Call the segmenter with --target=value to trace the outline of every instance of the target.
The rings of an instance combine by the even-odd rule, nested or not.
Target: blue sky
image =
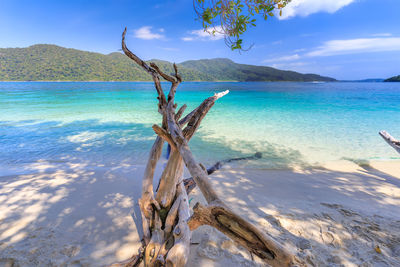
[[[225,57],[240,63],[269,66],[306,73],[315,73],[341,79],[384,78],[400,74],[400,0],[294,0],[286,9],[280,19],[274,18],[265,22],[259,17],[257,27],[250,28],[244,37],[246,44],[255,46],[249,51],[241,54],[228,48],[220,36],[211,37],[202,32],[200,22],[196,21],[191,0],[102,0],[96,1],[72,0],[66,1],[56,0],[0,0],[0,47],[25,47],[40,43],[56,44],[61,46],[108,54],[119,50],[121,36],[124,26],[128,27],[127,43],[131,50],[146,60],[154,58],[177,62],[194,59]]]

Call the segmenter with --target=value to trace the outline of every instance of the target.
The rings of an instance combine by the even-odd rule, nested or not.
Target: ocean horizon
[[[241,167],[271,169],[285,169],[300,165],[316,166],[325,162],[345,159],[361,163],[371,160],[399,160],[400,156],[384,142],[378,134],[379,130],[386,130],[396,136],[400,135],[400,83],[368,83],[346,82],[335,83],[269,82],[184,82],[178,88],[176,98],[178,105],[188,104],[185,115],[196,107],[206,98],[219,91],[230,90],[229,94],[217,101],[204,120],[201,127],[189,144],[197,160],[208,166],[220,160],[251,155],[260,151],[264,157],[260,160],[234,163]],[[64,162],[86,162],[94,166],[112,166],[120,164],[141,165],[146,163],[148,154],[155,137],[151,125],[161,123],[161,117],[157,110],[156,92],[152,82],[0,82],[0,172],[4,173],[39,161]],[[169,89],[169,83],[162,83],[165,91]]]

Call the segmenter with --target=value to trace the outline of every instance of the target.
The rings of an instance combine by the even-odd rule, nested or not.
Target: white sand
[[[252,170],[227,167],[211,176],[216,189],[235,210],[256,224],[311,266],[400,266],[400,161],[375,162],[361,166],[348,161],[329,163],[323,168],[288,170]],[[141,222],[134,216],[138,211],[135,201],[140,194],[143,168],[123,165],[117,167],[91,166],[85,163],[56,163],[40,162],[20,171],[30,173],[0,177],[0,266],[88,266],[103,266],[129,257],[139,246],[139,234],[135,224]],[[249,254],[220,233],[209,227],[204,226],[193,232],[191,256],[188,266],[252,266],[262,265],[259,260],[252,261]],[[197,189],[191,197],[191,205],[204,200]],[[374,249],[379,246],[381,254]]]

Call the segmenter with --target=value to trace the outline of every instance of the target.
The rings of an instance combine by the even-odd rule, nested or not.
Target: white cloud
[[[310,64],[309,62],[297,61],[303,57],[298,54],[291,54],[293,55],[282,56],[264,60],[263,63],[267,63],[269,65],[274,68],[281,69],[287,69],[285,70],[291,69],[289,70],[303,71],[305,66],[307,66]]]
[[[300,59],[300,56],[298,54],[294,54],[292,55],[284,56],[275,58],[267,59],[263,61],[264,63],[277,62],[288,61],[292,61]]]
[[[306,56],[314,57],[317,56],[330,56],[335,55],[350,54],[372,52],[398,51],[400,51],[400,37],[389,37],[387,38],[362,38],[358,39],[338,40],[331,40],[326,42],[315,50],[306,54]]]
[[[305,67],[304,66],[310,65],[310,62],[289,62],[287,63],[282,63],[272,64],[271,67],[279,69],[294,69],[301,70],[300,66],[301,67]]]
[[[314,50],[310,49],[309,52],[298,53],[307,50],[303,49],[298,49],[290,54],[264,60],[262,63],[266,63],[274,68],[283,69],[290,69],[300,71],[308,71],[312,70],[310,67],[312,63],[308,62],[312,57],[317,57],[366,53],[380,52],[393,51],[400,51],[400,37],[384,37],[378,38],[365,38],[341,40],[332,40],[324,42],[321,46],[317,47]],[[329,71],[327,67],[325,71]],[[312,71],[316,73],[316,70]]]
[[[148,40],[157,39],[161,39],[165,37],[163,34],[156,33],[151,31],[152,27],[150,26],[144,26],[136,30],[134,30],[134,37],[141,39]],[[164,29],[159,29],[160,32],[164,32]]]
[[[281,19],[286,19],[297,16],[302,16],[304,17],[314,13],[323,12],[333,13],[346,6],[356,1],[354,0],[293,0],[282,10],[282,16],[277,16]]]
[[[179,49],[178,48],[170,47],[158,47],[161,49],[167,51],[179,51]]]
[[[281,40],[276,41],[272,42],[272,45],[279,45],[283,43],[283,41]]]
[[[294,49],[296,50],[292,51],[296,53],[306,51],[306,49],[305,48],[302,48],[298,49]]]
[[[180,38],[184,41],[204,40],[202,41],[210,40],[219,40],[224,38],[224,34],[222,34],[222,28],[219,26],[218,26],[214,28],[210,28],[205,31],[202,29],[190,31],[189,36],[187,36]],[[214,34],[213,31],[213,30],[215,30]]]
[[[181,38],[183,41],[192,41],[195,39],[192,37],[185,37]]]
[[[389,37],[393,35],[390,33],[375,33],[377,34],[373,34],[370,36],[379,37]]]

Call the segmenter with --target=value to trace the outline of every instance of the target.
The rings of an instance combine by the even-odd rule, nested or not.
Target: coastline
[[[267,170],[240,168],[229,165],[209,177],[217,191],[233,209],[259,226],[309,264],[321,265],[372,266],[378,264],[398,265],[400,261],[400,188],[400,161],[372,161],[367,165],[358,165],[350,161],[342,160],[328,163],[318,168],[294,168],[290,170]],[[128,258],[139,247],[140,223],[136,200],[140,195],[143,166],[133,166],[125,164],[110,167],[68,162],[57,163],[44,161],[31,165],[31,173],[0,176],[0,262],[30,266],[34,265],[101,266]],[[224,266],[228,264],[254,266],[261,265],[259,261],[252,262],[250,256],[221,234],[204,226],[194,232],[189,266]],[[190,197],[192,206],[199,201],[205,201],[196,188]],[[159,177],[162,167],[159,163],[155,177]],[[377,245],[380,249],[380,254],[376,250]]]
[[[206,82],[213,83],[242,83],[246,82],[253,83],[260,83],[264,82],[269,83],[284,83],[282,82],[289,83],[320,83],[339,82],[337,81],[248,81],[226,80],[215,80],[210,81],[206,80],[186,80],[182,82],[197,82],[195,83],[203,82],[208,83]],[[75,80],[51,80],[29,81],[13,81],[15,80],[8,81],[2,80],[1,82],[9,83],[13,82],[17,83],[34,82],[49,82],[47,83],[56,82],[64,82],[91,83],[116,82],[146,82],[153,83],[153,81],[149,80],[142,80],[122,81],[118,81],[111,80],[113,81],[104,80],[106,81],[96,80],[92,80],[94,81],[88,80],[81,80],[83,81]],[[160,82],[168,82],[164,80]]]

